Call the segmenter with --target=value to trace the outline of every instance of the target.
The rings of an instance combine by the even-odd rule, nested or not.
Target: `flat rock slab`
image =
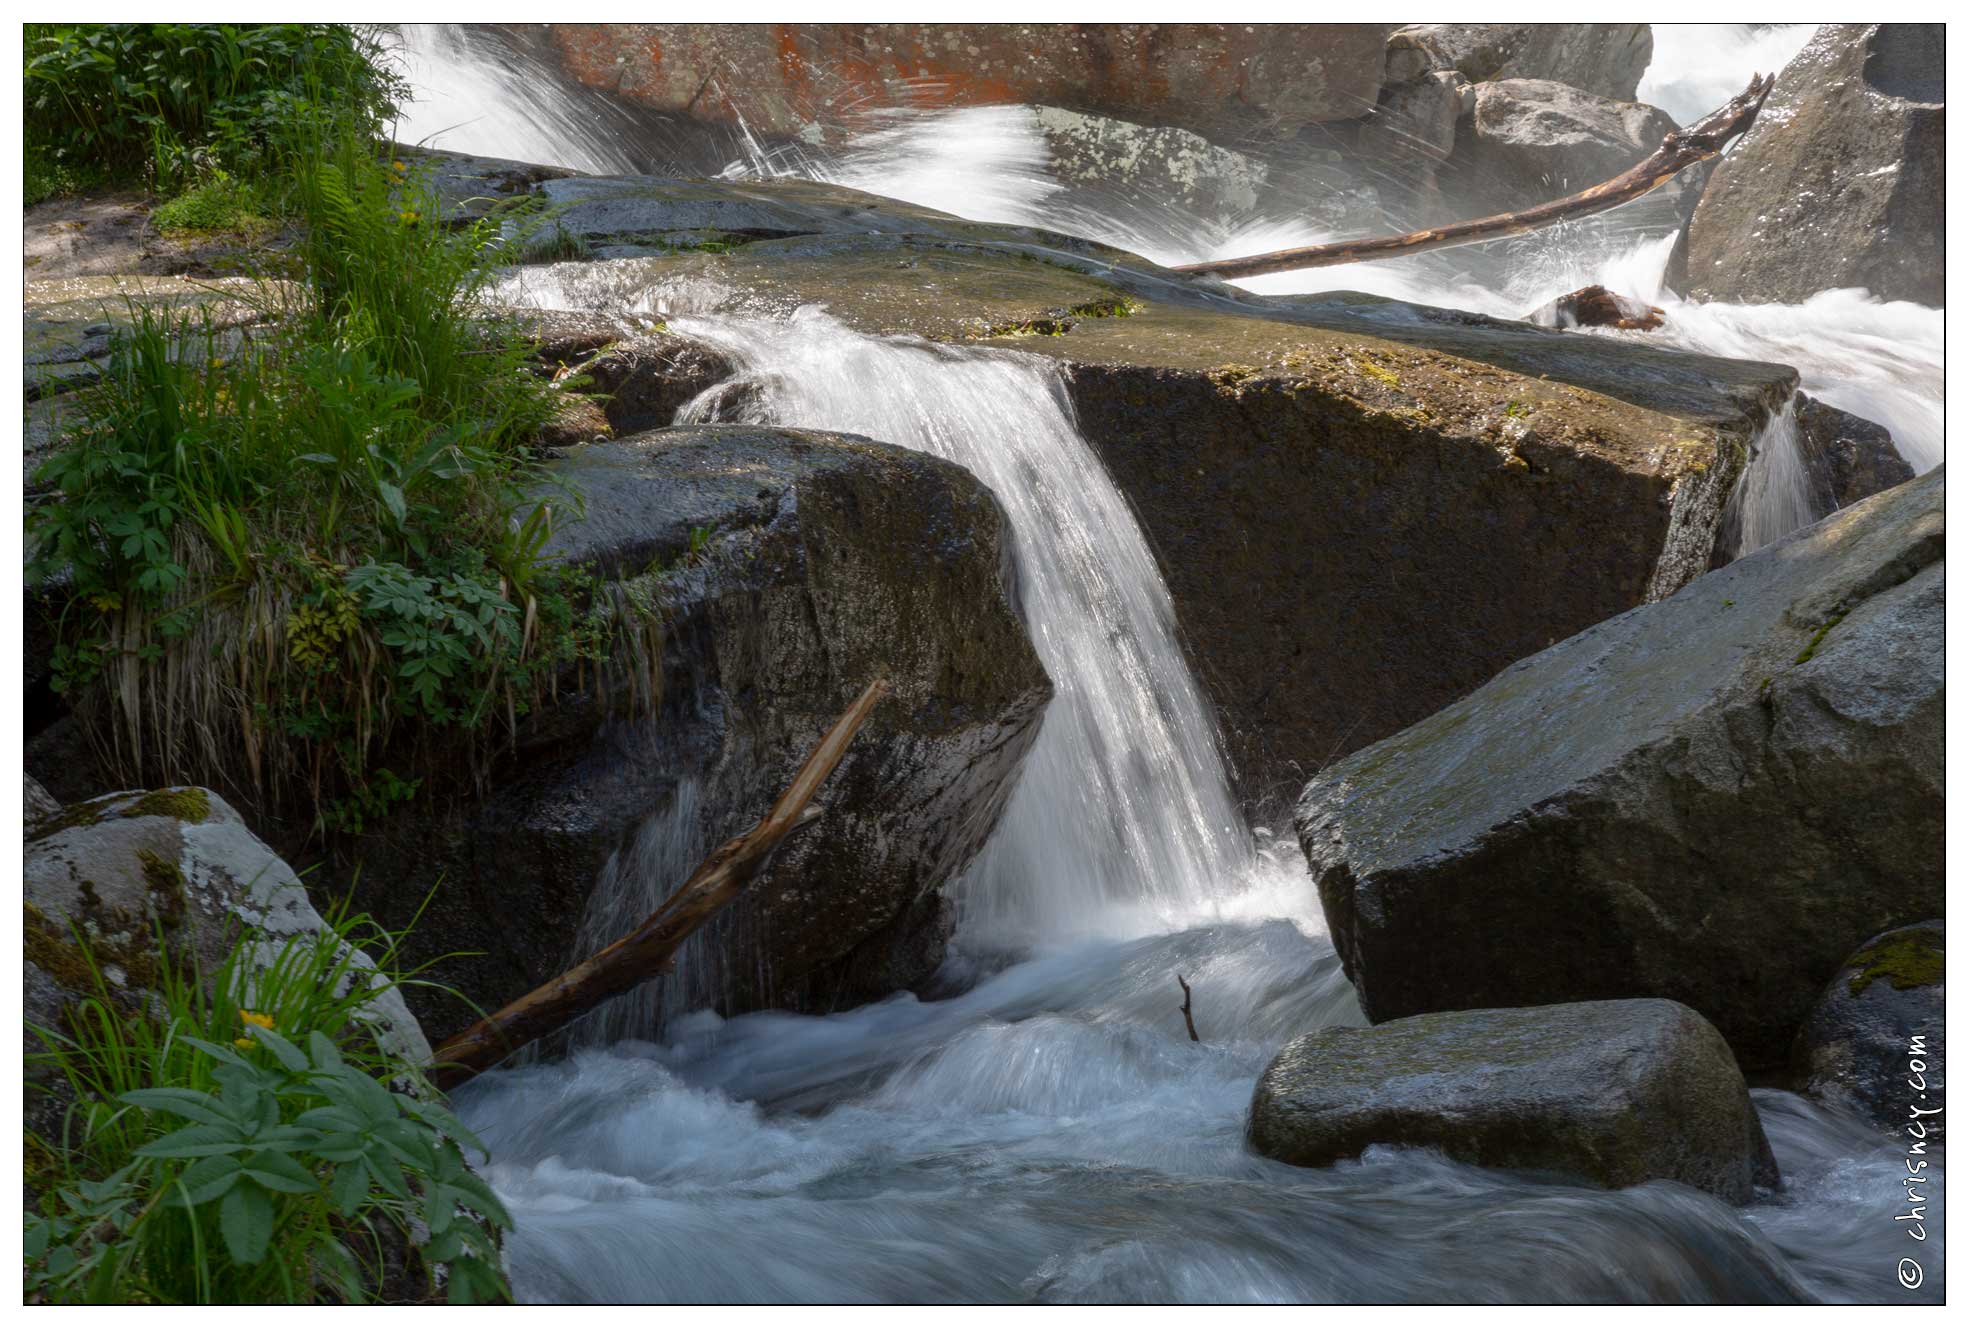
[[[1943,910],[1943,474],[1939,468],[1700,578],[1669,599],[1625,613],[1512,666],[1470,696],[1325,770],[1307,786],[1295,819],[1335,942],[1370,1020],[1434,1011],[1647,995],[1683,1000],[1717,1024],[1747,1067],[1783,1065],[1798,1025],[1834,968],[1869,935]]]
[[[1371,1027],[1321,1030],[1297,1037],[1280,1052],[1258,1081],[1247,1120],[1250,1143],[1260,1154],[1299,1166],[1324,1167],[1378,1144],[1431,1147],[1461,1161],[1494,1168],[1563,1173],[1614,1189],[1654,1180],[1679,1181],[1740,1205],[1777,1181],[1774,1161],[1732,1053],[1714,1027],[1692,1010],[1669,1000],[1630,1000],[1432,1014]]]

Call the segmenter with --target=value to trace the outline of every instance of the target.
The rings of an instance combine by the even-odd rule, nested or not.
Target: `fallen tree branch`
[[[584,962],[446,1040],[434,1051],[432,1082],[447,1090],[491,1067],[530,1042],[556,1031],[607,999],[629,990],[656,974],[686,939],[734,899],[786,835],[817,818],[821,810],[807,805],[842,759],[857,731],[888,690],[885,680],[872,683],[818,744],[774,806],[755,827],[716,849],[644,923]]]
[[[1747,90],[1691,127],[1668,134],[1647,158],[1613,179],[1574,194],[1529,209],[1392,236],[1343,241],[1176,267],[1175,272],[1237,278],[1402,256],[1521,234],[1564,220],[1609,210],[1653,191],[1685,169],[1719,155],[1731,139],[1746,131],[1754,122],[1774,83],[1774,74],[1753,78]]]
[[[1184,1018],[1190,1039],[1194,1042],[1201,1042],[1192,1017],[1191,989],[1180,973],[1175,976],[1184,994],[1184,1003],[1179,1009]]]

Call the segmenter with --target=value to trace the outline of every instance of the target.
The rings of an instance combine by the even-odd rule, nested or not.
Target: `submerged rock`
[[[1799,1031],[1793,1066],[1809,1094],[1854,1108],[1897,1135],[1918,1121],[1926,1138],[1942,1136],[1944,1115],[1933,1111],[1945,1102],[1943,1075],[1945,1063],[1944,927],[1940,919],[1888,931],[1870,940],[1843,963]]]
[[[1730,1049],[1712,1025],[1686,1006],[1663,1000],[1626,1000],[1421,1015],[1368,1028],[1327,1028],[1295,1038],[1269,1065],[1256,1086],[1247,1123],[1249,1142],[1261,1154],[1297,1166],[1324,1167],[1376,1144],[1431,1147],[1461,1161],[1487,1167],[1562,1173],[1611,1189],[1670,1179],[1741,1205],[1778,1181],[1774,1160]]]
[[[1663,325],[1663,311],[1660,307],[1616,293],[1601,285],[1593,284],[1556,298],[1526,316],[1528,321],[1544,326],[1563,328],[1580,327],[1610,327],[1626,330],[1655,330]]]
[[[1943,302],[1945,135],[1943,24],[1826,24],[1782,72],[1758,121],[1717,167],[1692,215],[1681,271],[1670,270],[1669,283],[1695,299],[1750,303],[1799,302],[1822,290],[1862,286],[1882,300],[1905,300],[1939,308]]]
[[[790,840],[684,961],[679,999],[729,1010],[862,1002],[926,981],[941,961],[949,922],[938,896],[993,830],[1052,693],[1016,608],[1007,519],[991,492],[961,467],[909,450],[822,431],[711,425],[664,429],[568,450],[555,463],[554,555],[662,608],[661,712],[638,714],[595,684],[535,720],[519,754],[484,796],[447,811],[415,807],[337,853],[367,908],[393,920],[413,907],[428,882],[445,879],[414,942],[428,953],[483,950],[442,964],[437,973],[488,1008],[517,997],[643,919],[713,847],[756,822],[824,732],[874,678],[892,686],[819,796],[826,815]]]
[[[1324,771],[1305,788],[1296,823],[1338,951],[1373,1021],[1429,1011],[1648,995],[1682,1000],[1717,1024],[1747,1067],[1779,1066],[1826,975],[1860,941],[1901,919],[1937,914],[1943,907],[1943,476],[1939,468],[1699,579],[1665,601],[1628,612],[1518,663],[1463,700]]]

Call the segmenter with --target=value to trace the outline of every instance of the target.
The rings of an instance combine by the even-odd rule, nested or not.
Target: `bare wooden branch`
[[[1744,92],[1691,127],[1668,134],[1647,158],[1617,177],[1574,194],[1529,209],[1392,236],[1343,241],[1181,266],[1173,271],[1236,278],[1402,256],[1522,234],[1560,221],[1599,213],[1634,200],[1669,182],[1680,171],[1719,155],[1730,140],[1746,131],[1754,122],[1774,83],[1774,75],[1754,77]]]
[[[773,807],[755,827],[716,849],[644,923],[579,965],[446,1040],[434,1051],[432,1081],[447,1090],[487,1069],[534,1040],[558,1030],[607,999],[626,992],[659,972],[682,943],[734,899],[785,837],[820,814],[809,802],[845,755],[853,737],[888,690],[885,680],[874,681],[823,738]]]
[[[1200,1041],[1192,1015],[1192,996],[1191,989],[1180,973],[1175,976],[1184,994],[1184,1003],[1179,1009],[1184,1018],[1190,1039],[1195,1043]]]

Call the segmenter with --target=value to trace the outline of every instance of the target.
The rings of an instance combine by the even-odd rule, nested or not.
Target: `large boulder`
[[[1913,1121],[1920,1121],[1927,1136],[1941,1136],[1943,1125],[1945,1047],[1944,926],[1938,919],[1892,930],[1871,939],[1842,964],[1801,1027],[1794,1053],[1794,1068],[1808,1094],[1853,1108],[1898,1135]]]
[[[855,111],[883,107],[943,107],[1012,102],[1049,105],[1119,117],[1142,124],[1186,128],[1223,140],[1249,134],[1286,137],[1307,124],[1350,119],[1376,102],[1390,24],[858,24],[854,23],[696,24],[568,24],[549,28],[564,67],[579,82],[651,107],[780,139],[816,133]]]
[[[148,1001],[161,979],[160,942],[181,975],[195,969],[208,980],[243,935],[253,935],[242,990],[234,999],[251,1002],[254,974],[273,962],[293,940],[325,932],[326,926],[293,868],[249,830],[237,812],[218,795],[197,786],[117,793],[62,807],[30,779],[24,860],[25,1008],[29,1021],[58,1032],[71,1003],[97,994],[90,966],[98,968],[112,1000],[133,1009]],[[398,988],[381,988],[357,1013],[387,1054],[414,1065],[429,1062],[430,1047]],[[30,1115],[44,1130],[60,1126],[58,1087],[54,1093],[30,1093]],[[375,968],[368,956],[338,941],[335,951],[349,959],[342,990]]]
[[[1596,95],[1554,80],[1512,77],[1476,86],[1474,112],[1459,124],[1454,156],[1439,176],[1442,192],[1468,216],[1514,211],[1556,199],[1615,177],[1644,158],[1677,128],[1673,120],[1657,108]],[[1657,209],[1675,206],[1677,185],[1669,185],[1666,203],[1658,198],[1651,206]]]
[[[1696,299],[1756,303],[1797,302],[1827,288],[1864,287],[1878,297],[1940,307],[1943,302],[1944,97],[1942,24],[1827,24],[1782,72],[1758,121],[1717,167],[1692,215],[1680,271],[1670,271],[1670,283]]]
[[[1051,693],[1017,610],[1007,519],[992,493],[961,467],[905,449],[826,432],[717,425],[664,429],[567,450],[554,463],[555,532],[549,552],[599,578],[605,591],[661,607],[661,655],[601,687],[565,697],[521,735],[520,750],[483,797],[411,808],[335,852],[365,908],[400,919],[443,877],[412,943],[420,957],[470,950],[441,964],[436,974],[487,1007],[515,998],[642,920],[715,845],[755,823],[834,720],[877,677],[892,687],[819,797],[826,815],[786,844],[682,965],[675,1000],[731,1010],[860,1002],[924,982],[940,963],[949,926],[940,894],[993,830]],[[657,711],[622,704],[637,672],[659,682]]]
[[[1422,1015],[1367,1028],[1328,1028],[1296,1037],[1269,1064],[1254,1091],[1246,1131],[1256,1152],[1297,1166],[1324,1167],[1376,1144],[1433,1147],[1460,1161],[1491,1167],[1564,1173],[1613,1189],[1655,1180],[1676,1180],[1740,1205],[1777,1181],[1775,1163],[1731,1050],[1711,1024],[1686,1006],[1662,1000],[1627,1000]]]
[[[1295,819],[1336,945],[1372,1021],[1431,1011],[1646,995],[1682,1000],[1717,1024],[1747,1067],[1779,1066],[1826,976],[1861,941],[1900,920],[1940,913],[1943,902],[1943,478],[1939,468],[1697,580],[1667,600],[1627,612],[1514,665],[1462,701],[1320,773],[1306,788]]]
[[[1653,33],[1649,24],[1425,24],[1404,26],[1388,38],[1387,82],[1402,83],[1430,71],[1454,71],[1471,84],[1508,79],[1548,80],[1615,101],[1632,101],[1653,55]]]

